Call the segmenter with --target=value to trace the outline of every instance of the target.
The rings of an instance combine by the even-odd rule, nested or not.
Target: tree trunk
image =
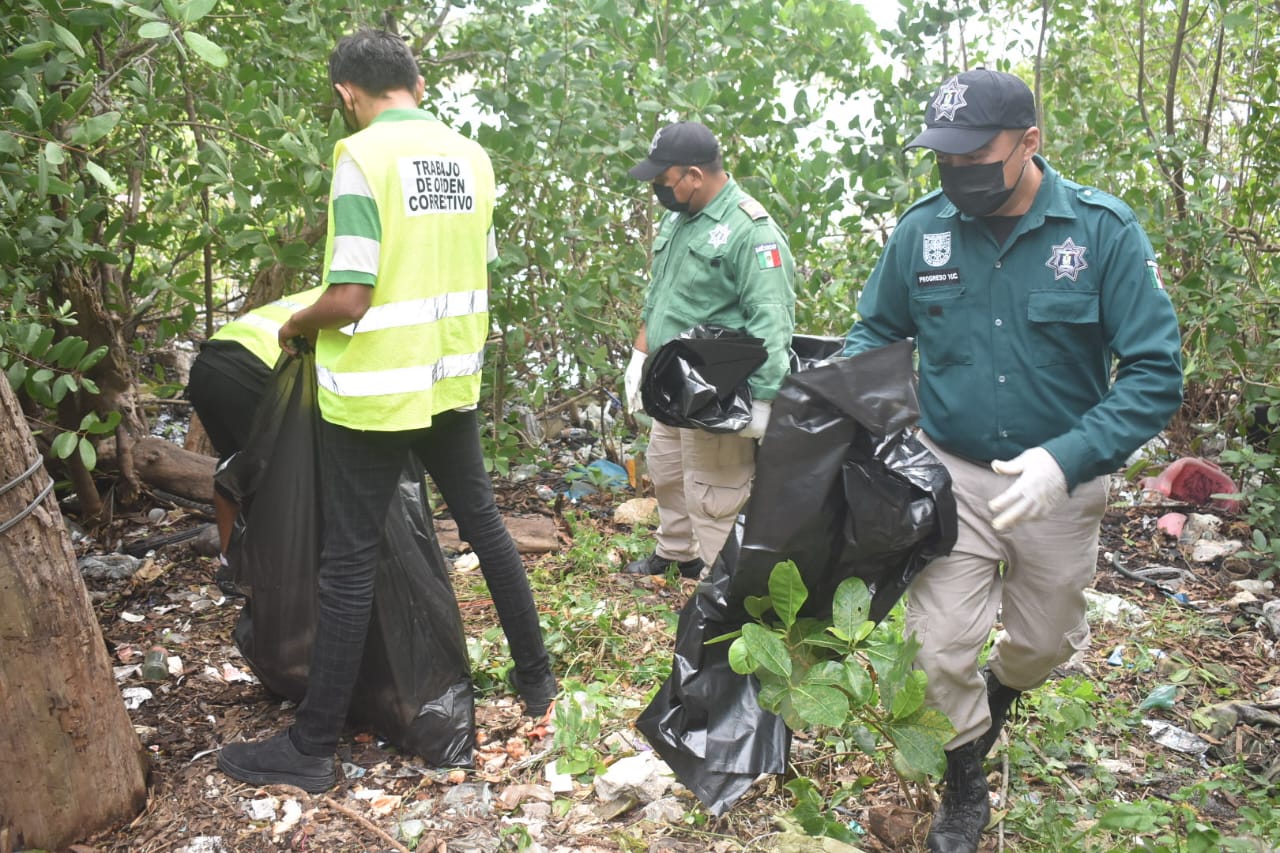
[[[78,839],[135,816],[145,806],[147,765],[144,751],[132,727],[113,676],[104,641],[83,584],[57,502],[46,488],[51,478],[40,465],[37,448],[8,383],[0,379],[0,525],[7,528],[0,538],[0,733],[0,844],[61,850]]]

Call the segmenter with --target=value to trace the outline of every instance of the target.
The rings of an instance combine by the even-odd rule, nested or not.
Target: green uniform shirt
[[[785,236],[760,205],[730,179],[713,200],[696,214],[670,212],[662,220],[655,241],[650,285],[641,317],[646,326],[647,351],[651,353],[694,325],[711,324],[742,330],[763,340],[769,357],[748,381],[754,399],[772,400],[789,370],[789,349],[794,327],[793,261]]]
[[[908,337],[917,340],[922,429],[947,450],[980,462],[1011,458],[1031,447],[1044,446],[1062,467],[1069,487],[1117,469],[1132,452],[1165,426],[1181,402],[1180,334],[1172,305],[1163,287],[1151,244],[1131,211],[1120,199],[1062,178],[1038,155],[1034,162],[1045,173],[1038,195],[1001,247],[983,222],[962,214],[938,191],[909,208],[897,225],[859,301],[858,320],[848,334],[844,354],[850,355]]]

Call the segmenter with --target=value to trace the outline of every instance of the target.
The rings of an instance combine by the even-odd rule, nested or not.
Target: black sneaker
[[[263,741],[226,744],[218,753],[217,765],[227,775],[240,781],[256,785],[279,784],[292,785],[310,793],[321,793],[333,787],[337,781],[333,757],[308,756],[298,752],[286,730]]]
[[[509,684],[525,703],[525,714],[538,720],[546,715],[558,692],[558,686],[554,676],[548,669],[541,675],[527,679],[514,667],[508,671],[507,679]]]
[[[665,574],[670,566],[674,564],[678,567],[680,575],[686,578],[696,579],[700,577],[705,565],[702,559],[696,557],[687,561],[678,562],[659,556],[656,552],[650,556],[633,561],[625,566],[621,571],[626,574],[639,575],[660,575]]]

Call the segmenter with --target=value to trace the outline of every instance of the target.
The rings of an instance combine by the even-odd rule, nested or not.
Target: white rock
[[[1194,544],[1190,559],[1197,563],[1208,563],[1235,553],[1244,547],[1242,542],[1235,540],[1217,540],[1201,539]]]
[[[673,775],[668,767],[652,753],[644,753],[619,759],[605,773],[594,780],[595,793],[601,801],[609,802],[624,797],[630,797],[642,803],[650,803],[662,797],[670,788],[674,780]]]
[[[640,524],[652,527],[657,525],[657,498],[645,497],[647,498],[633,498],[618,505],[615,509],[613,519],[615,523],[625,524],[634,526]]]

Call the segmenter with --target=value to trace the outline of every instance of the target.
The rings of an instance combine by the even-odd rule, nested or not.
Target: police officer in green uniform
[[[756,440],[763,437],[773,400],[789,368],[789,348],[794,326],[793,260],[785,236],[759,202],[747,195],[724,169],[719,142],[706,126],[687,120],[663,127],[654,136],[647,157],[628,171],[632,178],[650,183],[659,202],[670,211],[662,218],[654,244],[650,284],[641,317],[642,324],[624,380],[629,409],[639,410],[639,386],[644,357],[695,325],[712,324],[741,330],[764,341],[768,360],[748,379],[753,401],[751,423],[738,433],[718,434],[653,423],[646,458],[658,502],[659,522],[655,552],[624,567],[629,574],[661,574],[674,562],[685,577],[696,577],[719,554],[738,513],[747,500],[754,471]]]
[[[1181,402],[1180,333],[1151,245],[1130,208],[1110,194],[1064,179],[1038,153],[1041,141],[1032,91],[1014,75],[980,69],[953,76],[940,86],[926,111],[926,129],[908,145],[935,151],[942,187],[904,212],[862,294],[844,352],[848,356],[909,337],[918,349],[922,438],[948,467],[958,501],[960,529],[952,554],[934,561],[909,588],[906,626],[923,644],[916,663],[928,674],[927,703],[949,716],[957,733],[947,746],[945,790],[926,843],[931,851],[975,851],[990,811],[982,763],[1018,694],[1039,685],[1090,638],[1083,592],[1093,578],[1109,473],[1166,424]],[[1003,625],[982,671],[977,661],[998,613]]]

